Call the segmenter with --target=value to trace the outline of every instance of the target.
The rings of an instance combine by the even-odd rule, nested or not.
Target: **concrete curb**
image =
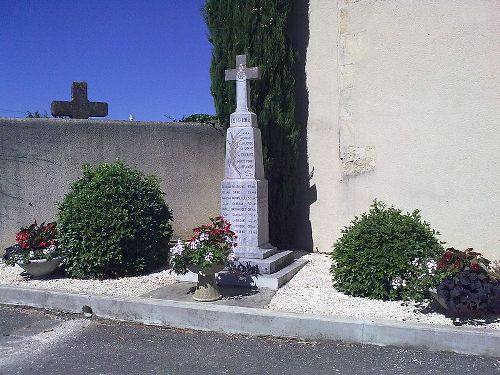
[[[172,327],[255,335],[267,335],[285,337],[295,337],[310,340],[338,340],[347,342],[385,346],[390,345],[401,347],[500,357],[500,332],[495,330],[463,327],[456,327],[377,320],[370,320],[302,314],[287,313],[261,309],[155,299],[130,297],[87,296],[63,292],[15,287],[0,286],[0,304],[21,305],[54,309],[67,312],[82,312],[83,306],[89,306],[97,317]]]
[[[82,313],[83,306],[90,306],[91,296],[70,293],[62,291],[58,291],[43,289],[26,288],[11,286],[0,286],[0,304],[18,305],[42,308],[74,313]]]

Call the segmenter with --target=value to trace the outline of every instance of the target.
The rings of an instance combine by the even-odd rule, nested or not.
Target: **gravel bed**
[[[416,322],[430,324],[453,325],[453,320],[427,307],[428,303],[419,304],[414,302],[382,301],[350,296],[336,290],[333,286],[329,269],[331,265],[330,257],[326,254],[313,253],[303,256],[309,261],[288,283],[278,290],[270,302],[268,308],[274,310],[301,313],[306,313],[339,316]],[[467,320],[465,324],[489,328],[500,329],[500,321],[498,317],[490,323],[480,319]]]
[[[419,304],[412,302],[382,301],[350,296],[336,290],[333,286],[329,270],[331,262],[329,256],[325,254],[313,253],[304,256],[309,262],[284,286],[278,290],[271,300],[267,308],[280,311],[326,315],[416,322],[431,324],[453,325],[453,320],[428,307],[428,303]],[[176,282],[176,274],[169,270],[163,270],[142,276],[103,280],[91,280],[69,279],[56,277],[44,279],[26,279],[19,274],[23,271],[18,265],[13,267],[0,263],[0,284],[57,290],[69,291],[87,295],[94,294],[116,296],[139,296],[159,288]],[[489,328],[500,329],[500,317],[487,322],[479,319],[467,320],[465,324]]]
[[[69,291],[87,295],[94,294],[114,296],[139,296],[156,289],[176,282],[175,274],[169,270],[163,270],[143,276],[129,277],[125,277],[117,279],[97,280],[85,280],[53,277],[45,279],[26,279],[19,274],[24,270],[16,265],[12,267],[4,264],[0,262],[0,284],[27,287]]]

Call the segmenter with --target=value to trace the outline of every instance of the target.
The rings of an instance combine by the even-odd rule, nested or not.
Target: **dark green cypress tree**
[[[204,14],[209,32],[209,39],[213,46],[211,69],[211,91],[214,98],[217,115],[225,126],[229,126],[229,116],[235,109],[235,83],[224,81],[224,70],[235,68],[235,57],[239,54],[247,54],[247,66],[258,66],[261,70],[261,80],[251,81],[251,110],[257,114],[263,142],[264,165],[269,185],[269,205],[270,239],[273,244],[282,247],[294,245],[291,241],[295,227],[296,199],[298,180],[297,173],[298,153],[300,129],[295,120],[294,71],[294,54],[291,44],[289,29],[292,7],[292,0],[206,0]]]

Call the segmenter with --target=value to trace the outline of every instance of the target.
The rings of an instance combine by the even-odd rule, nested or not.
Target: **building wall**
[[[88,120],[38,119],[0,119],[0,252],[6,247],[14,243],[14,236],[21,226],[29,224],[35,219],[39,222],[55,220],[57,210],[55,203],[62,200],[71,183],[81,176],[81,169],[84,162],[94,165],[104,162],[112,163],[119,159],[149,175],[153,174],[161,178],[161,187],[165,194],[165,201],[173,212],[174,237],[189,237],[192,233],[191,229],[220,214],[220,183],[223,177],[224,161],[224,136],[209,125],[197,124]]]
[[[421,209],[422,217],[441,233],[441,239],[456,248],[473,247],[491,258],[500,259],[500,127],[500,3],[495,0],[421,0],[348,0],[310,0],[310,36],[306,66],[309,97],[308,147],[309,167],[314,173],[310,183],[316,185],[318,199],[311,206],[310,217],[313,230],[314,247],[320,251],[329,251],[340,231],[356,215],[367,210],[372,200],[376,198],[405,210]]]

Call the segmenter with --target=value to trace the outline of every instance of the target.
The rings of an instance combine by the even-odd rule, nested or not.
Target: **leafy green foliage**
[[[27,110],[25,118],[50,118],[46,111],[43,114],[37,111],[34,112],[28,111]],[[54,116],[52,115],[53,118],[63,118],[67,119],[70,117],[68,116]]]
[[[166,264],[168,257],[168,243],[172,234],[171,221],[172,215],[163,198],[158,179],[154,176],[145,176],[139,171],[131,169],[121,162],[113,164],[102,164],[94,168],[88,165],[83,166],[83,177],[72,184],[70,190],[59,205],[58,221],[59,239],[66,261],[68,276],[78,278],[103,278],[139,274],[156,267]]]
[[[189,115],[185,115],[178,119],[168,115],[164,115],[172,122],[183,122],[204,123],[214,125],[219,125],[219,121],[218,117],[214,115],[204,114],[193,114]]]
[[[193,123],[208,124],[222,135],[225,136],[222,127],[220,126],[220,122],[217,116],[206,114],[191,114],[183,117],[179,119],[169,116],[165,115],[171,122],[178,123],[188,122]]]
[[[216,125],[219,124],[219,120],[218,120],[217,116],[206,114],[191,114],[193,115],[184,116],[178,121],[180,122],[184,122],[205,123],[212,124]]]
[[[491,277],[496,279],[499,280],[500,280],[500,261],[496,260],[491,263],[489,267],[489,273]]]
[[[234,69],[236,55],[247,54],[247,66],[258,66],[261,71],[261,80],[251,81],[250,100],[251,110],[258,115],[258,121],[262,134],[264,165],[269,185],[269,205],[270,239],[276,246],[290,246],[295,231],[296,191],[298,184],[298,160],[300,127],[295,120],[295,100],[294,55],[289,34],[292,4],[292,0],[278,0],[274,1],[256,0],[241,1],[229,0],[207,0],[204,9],[204,15],[210,33],[209,39],[213,46],[211,68],[211,91],[214,98],[217,115],[222,125],[228,127],[230,114],[236,109],[235,82],[226,82],[224,70]]]
[[[422,222],[418,209],[412,213],[402,214],[401,210],[391,207],[387,207],[383,202],[374,201],[368,213],[364,213],[359,217],[355,217],[350,226],[343,229],[341,238],[337,240],[333,247],[331,272],[337,289],[351,295],[386,300],[408,299],[419,300],[427,296],[428,289],[435,284],[435,259],[443,253],[443,247],[436,237],[439,233],[429,227],[429,223]]]
[[[26,118],[49,118],[49,116],[46,111],[42,114],[37,111],[33,112],[27,111],[26,114]]]

